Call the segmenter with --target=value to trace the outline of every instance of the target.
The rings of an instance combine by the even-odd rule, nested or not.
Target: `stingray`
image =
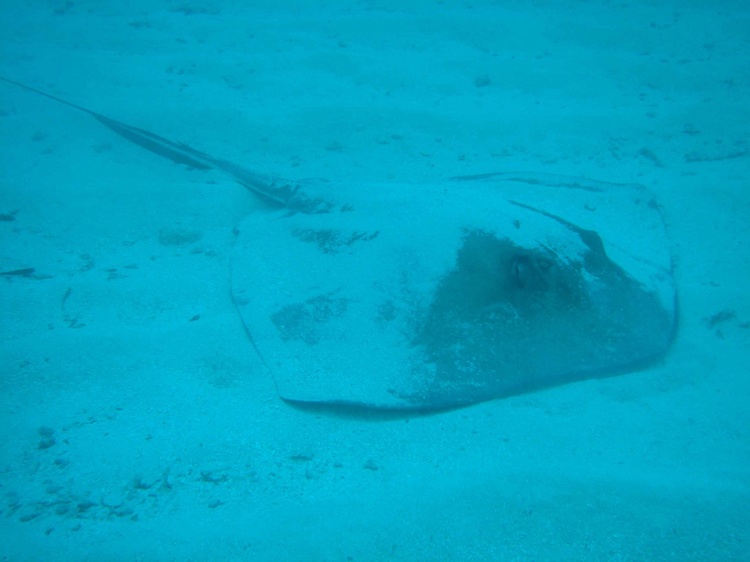
[[[376,184],[311,180],[289,180],[258,172],[116,120],[18,82],[2,80],[88,114],[120,136],[152,152],[189,167],[221,171],[268,203],[263,210],[249,214],[238,226],[231,268],[232,297],[253,345],[274,378],[281,399],[294,403],[335,405],[382,409],[425,410],[461,406],[587,379],[610,376],[647,367],[665,355],[674,336],[677,316],[676,293],[667,238],[657,202],[644,187],[538,173],[494,173],[454,178],[430,184]]]

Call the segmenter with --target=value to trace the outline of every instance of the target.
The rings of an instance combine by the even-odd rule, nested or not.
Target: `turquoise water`
[[[748,110],[747,48],[750,13],[741,3],[473,2],[298,3],[12,2],[3,10],[1,76],[86,108],[80,112],[6,82],[0,83],[0,305],[0,381],[0,555],[12,560],[747,560],[749,506],[748,377]],[[336,195],[342,230],[333,232],[323,214],[290,230],[310,255],[276,238],[276,229],[290,219],[287,186]],[[443,360],[461,376],[448,387],[440,377],[418,395],[394,373],[414,357],[404,355],[403,344],[430,351],[415,373]],[[507,246],[465,231],[501,213],[514,244],[535,243],[536,253],[510,255],[506,268],[487,270],[486,252],[505,258]],[[570,307],[595,280],[607,279],[618,295],[605,303],[585,330],[570,328]],[[503,182],[512,171],[512,200],[541,209],[545,215],[496,201],[488,187],[446,178],[483,174]],[[553,380],[493,387],[499,360],[513,366],[514,377],[528,376],[530,364]],[[675,321],[642,316],[642,291],[656,292]],[[377,319],[367,324],[367,299],[381,291],[390,296],[374,303]],[[465,342],[466,326],[480,307],[484,324]],[[565,265],[576,252],[589,252],[588,267]],[[432,299],[437,303],[423,330],[412,333]],[[544,315],[537,300],[517,295],[544,287]],[[432,410],[459,394],[466,407]],[[359,247],[389,242],[382,253],[360,254]],[[624,329],[630,335],[625,348],[615,343]],[[266,324],[279,341],[262,338]]]

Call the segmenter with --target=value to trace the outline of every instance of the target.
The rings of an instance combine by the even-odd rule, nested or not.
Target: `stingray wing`
[[[675,291],[663,225],[656,206],[644,188],[538,175],[496,174],[433,186],[321,186],[328,192],[344,192],[352,203],[315,214],[280,211],[251,215],[240,225],[233,263],[233,296],[252,340],[273,375],[282,397],[291,401],[356,405],[381,408],[429,409],[473,403],[591,377],[614,374],[637,368],[662,355],[671,343],[675,324]]]

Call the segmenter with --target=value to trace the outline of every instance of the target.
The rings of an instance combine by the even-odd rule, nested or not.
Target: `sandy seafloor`
[[[3,560],[326,560],[750,560],[750,299],[750,138],[750,8],[743,2],[710,1],[362,2],[38,1],[7,0],[0,23],[2,75],[49,91],[104,114],[268,173],[294,178],[320,177],[353,182],[440,182],[448,176],[514,170],[567,174],[615,182],[640,182],[655,192],[663,208],[675,260],[680,303],[680,331],[665,360],[642,372],[583,382],[430,416],[352,418],[294,409],[278,399],[271,377],[253,351],[229,295],[229,269],[234,225],[259,206],[250,193],[217,173],[186,170],[119,139],[91,118],[6,84],[0,84],[0,212],[14,218],[0,223],[0,270],[34,267],[36,278],[1,278],[0,370],[0,552]]]

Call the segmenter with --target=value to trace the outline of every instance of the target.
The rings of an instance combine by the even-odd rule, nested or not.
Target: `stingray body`
[[[292,402],[334,404],[390,409],[431,409],[464,405],[583,379],[616,374],[639,368],[664,355],[672,340],[676,321],[676,297],[666,236],[657,205],[643,187],[532,173],[504,173],[458,178],[434,184],[344,184],[320,180],[295,182],[264,175],[139,128],[133,127],[22,84],[2,79],[85,112],[121,136],[153,152],[191,167],[218,169],[274,205],[241,221],[232,261],[232,289],[235,303],[254,345],[276,381],[281,398]]]

